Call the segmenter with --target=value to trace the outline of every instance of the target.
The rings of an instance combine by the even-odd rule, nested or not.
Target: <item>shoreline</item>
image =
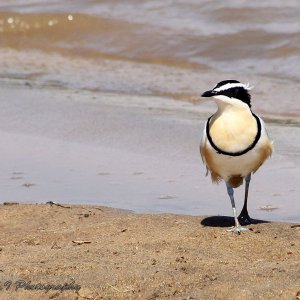
[[[24,299],[107,299],[153,299],[157,298],[184,299],[200,298],[213,299],[279,299],[295,299],[299,289],[300,246],[299,242],[300,224],[295,225],[275,222],[251,225],[252,231],[239,235],[226,231],[227,219],[221,217],[208,224],[209,218],[170,214],[139,214],[121,211],[105,207],[80,205],[64,207],[37,204],[35,205],[0,205],[1,219],[0,246],[1,250],[0,295],[9,300],[18,297]],[[70,287],[60,291],[54,289],[58,284]],[[8,290],[2,285],[8,281],[12,282]],[[16,286],[21,280],[24,284],[16,290]],[[47,293],[40,287],[49,285]],[[39,284],[40,290],[34,289]]]
[[[8,206],[6,207],[15,206],[39,206],[60,207],[69,209],[73,207],[78,208],[83,207],[93,209],[97,209],[101,210],[101,206],[105,209],[113,211],[116,213],[125,214],[147,215],[151,216],[170,215],[188,217],[196,217],[208,220],[203,226],[220,227],[229,227],[234,224],[234,220],[231,214],[226,215],[224,214],[206,214],[202,215],[194,214],[186,214],[182,212],[172,212],[164,211],[160,212],[156,211],[137,211],[130,209],[123,208],[112,206],[105,206],[100,203],[74,203],[62,202],[46,201],[35,202],[25,201],[21,202],[11,201],[3,201],[5,202],[0,202],[0,206]],[[252,219],[257,222],[257,224],[263,223],[290,224],[291,226],[295,225],[298,226],[299,222],[297,219],[291,220],[277,220],[257,218]],[[269,211],[271,212],[276,209],[271,206],[266,206],[261,208],[261,210]]]

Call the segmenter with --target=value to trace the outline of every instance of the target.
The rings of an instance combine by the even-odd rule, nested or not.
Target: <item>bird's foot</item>
[[[240,224],[245,225],[255,224],[256,222],[256,220],[252,219],[249,215],[247,211],[242,211],[238,217],[238,222],[239,220]]]
[[[244,227],[243,227],[239,225],[235,226],[234,226],[228,229],[227,231],[229,231],[239,234],[244,231],[248,231],[251,229]]]

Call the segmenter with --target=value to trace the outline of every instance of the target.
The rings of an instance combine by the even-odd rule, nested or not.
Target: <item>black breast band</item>
[[[235,152],[228,152],[224,151],[216,146],[212,139],[212,138],[209,132],[209,124],[212,117],[212,116],[209,118],[206,124],[206,134],[209,141],[211,145],[216,151],[219,154],[221,154],[229,156],[240,156],[248,152],[253,149],[259,140],[261,136],[261,123],[258,117],[253,113],[251,114],[255,117],[257,124],[257,133],[255,138],[252,144],[245,149],[241,151]]]

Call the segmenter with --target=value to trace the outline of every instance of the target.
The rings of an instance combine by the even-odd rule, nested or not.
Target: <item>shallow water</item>
[[[260,97],[276,98],[271,105],[262,107],[261,111],[272,114],[284,107],[282,113],[285,118],[299,116],[300,108],[297,99],[299,92],[298,84],[300,79],[300,7],[298,1],[226,1],[226,4],[214,1],[144,1],[139,0],[123,1],[50,1],[39,0],[31,1],[20,0],[0,2],[0,52],[3,59],[0,65],[0,77],[25,78],[48,84],[94,90],[114,91],[132,94],[172,95],[188,101],[193,95],[197,95],[218,81],[232,77],[242,80],[248,80],[258,88],[257,92]],[[275,96],[281,92],[281,97],[278,101]],[[283,90],[290,90],[287,96]]]

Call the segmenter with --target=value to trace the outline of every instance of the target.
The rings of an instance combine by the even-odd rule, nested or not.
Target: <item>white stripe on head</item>
[[[213,91],[218,92],[226,90],[237,87],[241,87],[245,89],[246,90],[250,90],[254,87],[252,86],[250,86],[248,82],[246,85],[241,83],[228,83],[226,84],[221,86],[217,88],[214,88]]]

